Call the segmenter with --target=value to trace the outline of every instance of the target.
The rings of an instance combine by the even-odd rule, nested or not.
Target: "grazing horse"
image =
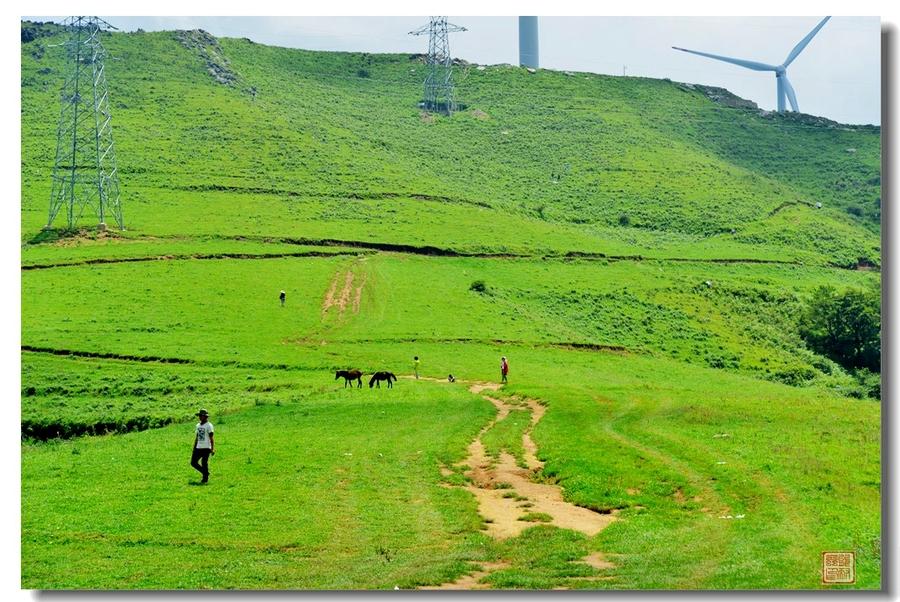
[[[371,389],[375,384],[380,389],[380,383],[383,379],[387,381],[388,388],[392,388],[392,382],[397,380],[397,378],[393,373],[385,371],[380,371],[373,374],[371,378],[369,384]]]
[[[335,381],[342,376],[345,380],[345,388],[350,385],[351,381],[356,380],[358,384],[357,386],[358,388],[362,386],[362,382],[361,377],[363,373],[357,369],[350,370],[338,370],[335,375]]]

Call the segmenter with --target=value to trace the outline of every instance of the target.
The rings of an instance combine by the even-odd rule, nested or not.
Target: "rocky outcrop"
[[[686,83],[679,84],[679,87],[685,90],[696,91],[701,93],[714,102],[733,108],[740,108],[757,110],[759,107],[755,102],[742,98],[734,94],[725,88]]]
[[[176,39],[187,48],[197,54],[204,60],[208,73],[220,84],[239,87],[242,79],[232,68],[229,61],[222,50],[216,38],[209,33],[201,29],[194,30],[180,30],[175,32]]]

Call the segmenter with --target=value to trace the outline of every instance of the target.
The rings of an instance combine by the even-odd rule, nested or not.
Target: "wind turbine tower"
[[[674,49],[738,65],[750,69],[760,71],[774,71],[776,78],[777,107],[779,112],[785,112],[785,96],[789,102],[794,112],[799,112],[799,109],[795,92],[787,76],[786,69],[798,56],[831,17],[827,15],[817,26],[792,49],[783,63],[779,65],[773,65],[686,49],[678,47],[672,47]]]
[[[537,69],[539,66],[539,49],[538,26],[537,16],[519,16],[519,54],[520,66],[531,67]]]

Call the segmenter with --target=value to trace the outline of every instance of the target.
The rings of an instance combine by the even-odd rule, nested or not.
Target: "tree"
[[[832,286],[821,286],[815,290],[809,305],[800,320],[800,333],[814,351],[827,356],[848,369],[865,368],[880,373],[881,335],[881,320],[880,291],[876,286],[866,290],[850,289],[839,294]]]

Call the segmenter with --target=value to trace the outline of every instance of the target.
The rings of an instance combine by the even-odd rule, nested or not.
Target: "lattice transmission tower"
[[[443,112],[450,114],[457,108],[454,99],[454,85],[452,79],[452,60],[449,47],[449,33],[466,31],[466,28],[448,23],[446,16],[432,16],[428,25],[408,33],[413,36],[429,34],[429,49],[427,57],[428,73],[424,85],[424,106],[427,110]]]
[[[88,206],[99,219],[99,229],[106,229],[106,218],[112,217],[120,229],[124,229],[114,146],[113,142],[109,99],[104,64],[106,53],[100,39],[103,29],[117,29],[98,17],[68,17],[62,22],[69,36],[64,44],[67,55],[67,75],[61,91],[61,108],[57,133],[57,147],[52,176],[52,187],[48,220],[46,228],[50,228],[59,211],[65,206],[68,228],[73,229]]]

